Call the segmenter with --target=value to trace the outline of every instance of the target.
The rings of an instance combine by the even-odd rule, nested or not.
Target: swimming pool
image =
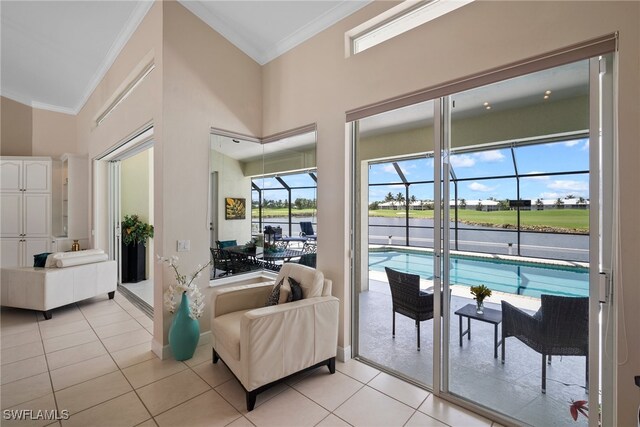
[[[568,296],[588,296],[589,280],[589,270],[585,267],[561,266],[520,261],[492,259],[462,255],[451,255],[450,283],[471,286],[483,284],[496,291],[535,297],[545,294]],[[407,250],[375,250],[371,249],[369,255],[369,270],[384,272],[384,267],[419,275],[424,279],[433,280],[433,258],[431,253]]]

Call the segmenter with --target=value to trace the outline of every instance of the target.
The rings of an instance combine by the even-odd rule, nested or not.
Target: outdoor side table
[[[491,309],[485,307],[483,315],[476,312],[476,304],[468,304],[453,313],[459,316],[459,343],[462,348],[463,336],[467,335],[469,341],[471,338],[471,325],[470,320],[473,319],[493,324],[494,326],[494,358],[498,358],[498,347],[502,344],[502,340],[498,341],[498,326],[502,321],[502,314],[500,310]],[[463,317],[467,317],[467,331],[462,330]]]

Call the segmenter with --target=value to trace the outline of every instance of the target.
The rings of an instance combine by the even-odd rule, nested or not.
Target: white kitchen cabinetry
[[[52,162],[50,158],[16,157],[1,157],[0,162],[0,211],[1,215],[0,238],[1,254],[0,263],[3,267],[16,266],[28,266],[33,265],[33,254],[49,251],[51,231],[51,182]]]

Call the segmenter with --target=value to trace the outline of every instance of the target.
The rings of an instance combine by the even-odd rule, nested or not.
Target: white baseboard
[[[169,359],[173,357],[171,349],[168,344],[163,346],[154,339],[152,341],[152,350],[155,355],[162,360]],[[211,344],[211,331],[206,331],[201,333],[199,339],[198,346]]]
[[[338,346],[337,349],[337,353],[336,357],[338,361],[345,362],[351,359],[351,346],[343,347]]]

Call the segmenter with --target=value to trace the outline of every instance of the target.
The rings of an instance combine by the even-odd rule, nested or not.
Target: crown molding
[[[239,32],[226,22],[214,14],[199,0],[178,0],[181,5],[191,12],[208,25],[212,29],[217,32],[259,64],[263,66],[266,62],[266,58],[262,52],[258,49],[246,38]]]
[[[262,53],[265,62],[260,64],[263,65],[276,58],[304,42],[369,4],[373,0],[354,0],[352,1],[344,1],[286,37],[280,41],[270,49]]]
[[[73,110],[74,114],[78,114],[104,77],[113,64],[120,53],[140,24],[148,12],[154,4],[154,0],[141,0],[138,4],[129,17],[125,26],[120,32],[110,48],[101,66],[96,72],[88,84],[80,101]]]
[[[72,115],[78,115],[78,110],[71,108],[44,103],[36,101],[34,101],[30,104],[33,108],[45,110]]]
[[[202,0],[178,0],[183,6],[203,21],[215,31],[219,33],[260,65],[264,65],[326,29],[370,3],[373,0],[362,0],[344,1],[315,19],[292,34],[284,38],[271,48],[264,50],[258,48],[231,25],[214,14],[203,4]]]

